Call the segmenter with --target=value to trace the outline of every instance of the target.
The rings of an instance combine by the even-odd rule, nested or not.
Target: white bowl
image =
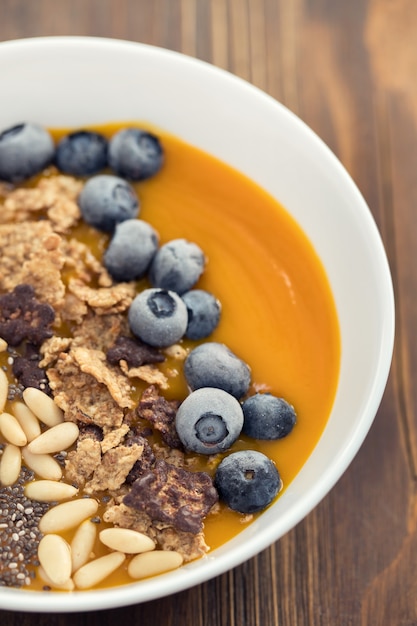
[[[0,129],[28,119],[50,126],[77,127],[115,120],[145,120],[218,157],[250,177],[281,202],[307,233],[324,265],[333,291],[340,323],[342,348],[340,377],[336,397],[329,421],[315,449],[299,473],[276,503],[238,536],[206,557],[160,577],[113,589],[76,592],[70,594],[33,592],[0,587],[0,608],[19,611],[72,612],[110,608],[148,601],[197,585],[238,565],[273,543],[309,513],[337,482],[359,449],[376,414],[388,377],[394,341],[394,302],[390,273],[381,239],[367,205],[342,165],[318,137],[298,118],[266,94],[227,72],[177,53],[145,45],[106,39],[57,37],[4,42],[0,44],[0,72],[1,84]],[[253,160],[251,151],[242,149],[241,136],[247,145],[257,145],[257,158]]]

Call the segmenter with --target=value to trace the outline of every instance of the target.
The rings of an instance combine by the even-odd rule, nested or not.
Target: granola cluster
[[[184,359],[184,350],[178,346],[163,352],[141,343],[130,334],[126,313],[136,293],[136,282],[114,283],[105,268],[85,243],[75,237],[74,232],[81,218],[76,199],[81,189],[82,182],[52,172],[41,178],[35,187],[14,189],[5,185],[0,189],[0,198],[4,198],[0,213],[0,336],[13,346],[13,374],[21,387],[36,386],[50,393],[68,421],[76,422],[80,429],[79,439],[65,459],[65,479],[87,493],[99,499],[105,508],[102,514],[104,521],[146,533],[162,548],[179,551],[187,562],[201,555],[208,550],[202,531],[204,517],[215,507],[218,497],[209,474],[191,470],[175,430],[174,423],[178,402],[165,399],[161,392],[169,387],[169,372],[158,367],[167,357]]]

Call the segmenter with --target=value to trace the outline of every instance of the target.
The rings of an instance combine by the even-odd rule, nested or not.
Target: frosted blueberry
[[[194,286],[198,280],[204,269],[205,263],[205,257],[203,252],[199,246],[184,239],[175,239],[161,246],[154,258],[150,268],[149,278],[153,286],[171,290],[183,294]]]
[[[221,306],[219,300],[210,293],[204,290],[194,289],[183,294],[182,297],[187,307],[188,315],[188,323],[186,333],[186,337],[193,340],[198,340],[208,337],[215,329],[219,322],[221,310]]]
[[[243,425],[243,413],[240,403],[231,395],[221,389],[211,388],[201,388],[191,393],[182,403],[177,412],[175,425],[178,435],[184,446],[188,450],[198,453],[210,455],[225,451],[234,443],[239,436]]]
[[[130,180],[135,181],[143,180],[152,176],[158,172],[162,165],[164,156],[160,142],[156,136],[143,130],[136,128],[126,128],[116,133],[109,142],[109,151],[108,155],[109,165],[116,174]]]
[[[144,276],[152,259],[158,248],[158,234],[152,226],[143,220],[131,219],[123,222],[117,225],[113,236],[107,249],[104,254],[104,265],[114,280],[119,281],[129,281],[138,279]]]
[[[29,178],[40,172],[52,162],[55,152],[54,144],[51,136],[46,129],[37,124],[27,122],[16,125],[3,131],[0,135],[0,179],[8,182],[15,183],[20,182]]]
[[[248,514],[260,511],[269,505],[281,489],[282,483],[278,470],[272,461],[265,454],[252,450],[233,452],[222,460],[216,471],[214,483],[218,491],[220,499],[224,501],[231,509]]]
[[[137,217],[139,210],[139,201],[132,186],[124,180],[115,176],[109,175],[97,175],[89,179],[85,184],[78,198],[78,203],[83,217],[86,222],[99,230],[106,232],[113,232],[117,224],[129,219]]]
[[[245,400],[242,406],[244,415],[244,421],[243,432],[250,437],[257,439],[268,440],[283,438],[291,432],[296,422],[296,414],[293,406],[283,399],[268,393],[258,393]]]
[[[81,130],[69,134],[63,137],[57,144],[55,162],[57,167],[63,172],[76,176],[89,176],[95,174],[103,169],[107,166],[107,139],[100,133],[85,130]]]
[[[207,342],[198,346],[191,351],[184,362],[184,373],[189,387],[193,390],[203,387],[213,387],[222,389],[239,399],[247,392],[251,381],[251,372],[249,366],[232,352],[228,347],[223,344],[214,342]]]
[[[187,324],[187,308],[177,293],[161,289],[150,288],[145,290],[136,296],[131,305],[128,312],[128,320],[132,333],[144,342],[155,347],[167,347],[179,341],[184,335]]]

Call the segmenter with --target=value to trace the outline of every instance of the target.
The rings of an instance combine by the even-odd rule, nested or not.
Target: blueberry
[[[231,395],[221,389],[211,388],[201,388],[191,393],[181,404],[176,414],[176,429],[179,437],[186,449],[198,453],[210,455],[225,451],[234,443],[239,436],[243,425],[243,413],[240,403]]]
[[[78,198],[78,203],[83,217],[86,222],[96,228],[105,232],[113,232],[117,224],[129,219],[137,217],[139,210],[139,201],[131,185],[123,179],[110,175],[98,175],[89,179],[85,184]]]
[[[150,288],[145,290],[135,297],[128,311],[128,319],[132,333],[144,342],[155,347],[167,347],[179,341],[184,335],[187,324],[187,308],[177,293],[161,289]]]
[[[184,239],[176,239],[165,244],[160,248],[155,256],[151,265],[149,277],[153,286],[175,291],[181,295],[193,287],[198,280],[204,269],[205,261],[205,257],[203,251],[194,243],[189,242]]]
[[[76,176],[89,176],[98,172],[107,166],[107,141],[105,137],[99,133],[82,130],[68,134],[57,143],[55,162],[60,171]]]
[[[129,281],[142,278],[145,274],[152,259],[158,248],[158,235],[152,226],[143,220],[131,219],[123,222],[117,225],[114,234],[104,255],[104,265],[114,280],[119,281]]]
[[[162,165],[164,156],[160,142],[156,136],[143,130],[135,128],[127,128],[120,131],[113,136],[109,143],[109,150],[108,157],[110,166],[116,174],[133,181],[137,181],[149,178],[158,172]]]
[[[269,505],[282,487],[282,482],[278,470],[272,461],[265,455],[259,452],[251,450],[245,450],[232,453],[223,459],[217,468],[214,482],[219,494],[219,498],[225,502],[231,509],[247,514],[261,511]]]
[[[249,366],[234,354],[228,347],[223,344],[214,342],[207,342],[198,346],[191,351],[184,362],[184,373],[189,387],[193,390],[204,387],[213,387],[222,389],[239,399],[248,391],[251,379],[251,372]]]
[[[47,130],[37,124],[31,123],[22,123],[7,129],[0,134],[0,179],[8,182],[15,183],[22,181],[31,177],[40,172],[48,165],[52,162],[55,151],[53,140]]]
[[[220,302],[210,293],[206,291],[198,289],[192,289],[181,296],[187,307],[188,315],[188,323],[186,331],[186,337],[193,340],[199,340],[207,337],[212,333],[219,323],[221,308]]]
[[[245,400],[242,406],[244,415],[244,423],[243,432],[250,437],[257,439],[270,440],[282,438],[289,434],[292,430],[296,422],[296,414],[293,406],[283,399],[272,395],[268,393],[258,393]]]

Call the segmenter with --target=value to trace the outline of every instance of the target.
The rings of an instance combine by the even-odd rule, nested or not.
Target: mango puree
[[[303,465],[319,439],[330,413],[337,385],[340,361],[340,334],[334,302],[323,267],[307,237],[283,207],[252,181],[213,157],[164,132],[156,130],[165,151],[165,165],[153,179],[134,184],[141,203],[140,218],[152,224],[160,234],[160,244],[175,238],[185,238],[198,244],[205,252],[208,262],[204,273],[197,286],[213,293],[222,303],[222,314],[219,326],[208,340],[222,342],[251,366],[253,385],[250,392],[267,391],[282,397],[294,405],[297,413],[297,424],[290,435],[279,441],[256,441],[242,436],[232,449],[253,448],[263,452],[275,461],[285,489]],[[207,543],[213,549],[239,533],[251,520],[222,506],[221,512],[206,517],[205,534]],[[88,244],[99,258],[108,242],[108,237],[82,224],[72,233]],[[188,393],[183,374],[179,371],[165,397],[181,399]],[[106,587],[131,581],[122,567],[100,586]],[[93,128],[109,137],[128,123],[99,126]],[[52,133],[56,141],[69,130],[56,129]],[[191,348],[198,344],[185,339],[184,345]],[[203,457],[200,469],[208,471]],[[139,281],[139,288],[146,286],[146,281]],[[97,556],[104,550],[97,545]]]
[[[222,302],[222,315],[220,325],[208,340],[223,342],[252,368],[253,391],[269,391],[284,398],[295,406],[298,423],[288,437],[274,442],[250,440],[243,436],[232,449],[253,448],[263,452],[275,461],[285,488],[298,472],[317,443],[329,416],[337,387],[340,359],[340,339],[338,322],[333,298],[324,269],[311,244],[299,226],[279,203],[249,179],[215,158],[169,134],[156,130],[166,154],[164,167],[154,178],[134,185],[141,201],[140,218],[151,223],[159,232],[162,244],[173,238],[185,238],[198,244],[204,251],[208,259],[207,267],[197,286],[212,292]],[[206,541],[211,548],[217,547],[242,530],[242,515],[224,509],[221,515],[208,516],[205,525]],[[174,381],[167,397],[178,398],[188,393],[181,373]],[[110,137],[121,125],[97,126],[99,131]],[[185,341],[192,348],[196,343]]]

